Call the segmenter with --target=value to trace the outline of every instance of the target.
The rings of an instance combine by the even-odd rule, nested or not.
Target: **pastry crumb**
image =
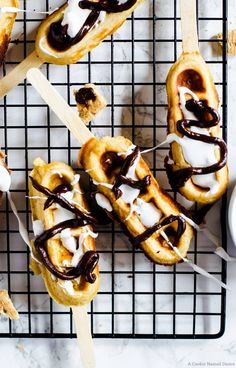
[[[107,106],[107,102],[100,92],[99,91],[94,84],[85,84],[84,87],[74,91],[74,95],[76,100],[77,106],[78,111],[81,119],[82,119],[85,124],[87,124],[103,109]]]
[[[17,320],[19,319],[19,315],[12,302],[8,294],[7,290],[0,290],[0,314],[1,314],[8,317],[12,320]]]
[[[236,54],[236,29],[234,29],[228,32],[227,45],[227,54],[230,56],[235,56]],[[216,37],[219,41],[219,46],[220,44],[221,48],[223,47],[223,43],[222,41],[223,37],[222,33],[220,33],[216,35]]]

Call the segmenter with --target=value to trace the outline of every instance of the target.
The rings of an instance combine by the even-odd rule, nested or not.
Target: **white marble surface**
[[[200,363],[204,366],[210,366],[207,362],[211,364],[217,363],[211,366],[226,366],[227,362],[231,366],[236,366],[236,335],[235,331],[236,319],[235,306],[236,294],[235,285],[236,273],[234,264],[228,264],[228,282],[232,289],[227,296],[227,316],[226,331],[223,337],[217,340],[203,340],[199,341],[187,340],[109,340],[94,340],[98,368],[107,368],[111,366],[115,368],[133,366],[137,368],[150,367],[171,368],[175,367],[180,368],[195,366]],[[61,368],[67,366],[71,368],[81,367],[78,352],[76,340],[61,339],[63,340],[43,339],[32,340],[28,339],[3,339],[0,343],[1,366],[12,368],[49,368],[54,367]],[[236,77],[236,58],[231,58],[229,62],[229,117],[228,121],[229,133],[230,192],[236,180],[236,170],[235,166],[236,148],[235,140],[236,134],[236,126],[234,122],[235,113],[236,93],[235,83]],[[229,6],[230,26],[236,26],[236,5],[234,0],[229,0]],[[236,251],[229,237],[229,250],[232,255],[236,255]]]

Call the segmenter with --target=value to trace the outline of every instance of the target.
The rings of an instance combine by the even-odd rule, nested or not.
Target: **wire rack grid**
[[[69,66],[44,65],[42,69],[46,76],[71,105],[75,106],[73,90],[87,82],[95,82],[109,101],[108,107],[89,125],[96,136],[121,134],[129,137],[143,148],[151,147],[165,138],[167,107],[165,80],[168,70],[181,52],[179,0],[146,0],[127,21],[124,26],[77,64]],[[99,234],[97,248],[100,254],[101,290],[89,308],[93,337],[170,338],[215,338],[223,335],[225,323],[225,291],[212,282],[193,272],[184,263],[173,267],[164,267],[150,264],[139,250],[133,250],[119,228],[114,225],[98,228]],[[33,236],[27,195],[28,189],[27,179],[35,158],[39,156],[46,161],[60,160],[69,163],[77,170],[78,144],[29,84],[25,81],[0,102],[0,123],[2,148],[7,154],[8,163],[12,170],[12,194],[20,214],[31,236]],[[32,275],[29,269],[29,251],[19,235],[16,220],[6,200],[1,208],[0,239],[0,287],[7,288],[20,314],[20,321],[14,322],[2,318],[0,325],[0,337],[75,337],[71,311],[53,302],[49,297],[40,278]],[[226,56],[227,0],[215,0],[213,8],[212,1],[197,0],[200,47],[201,51],[213,73],[218,91],[222,99],[222,127],[226,139],[227,105],[227,63]],[[13,39],[3,69],[3,76],[33,50],[35,31],[43,16],[29,13],[19,15],[16,22]],[[226,265],[214,253],[213,245],[201,234],[196,234],[188,256],[221,280],[226,281]],[[171,193],[162,161],[169,150],[167,146],[149,154],[146,158],[161,186]],[[208,226],[221,237],[226,248],[225,197],[221,206],[215,207],[208,219]],[[61,4],[59,0],[31,1],[23,0],[20,5],[25,9],[49,10]],[[211,36],[223,31],[223,55],[215,49],[216,42]],[[183,201],[179,194],[173,194],[177,200]]]

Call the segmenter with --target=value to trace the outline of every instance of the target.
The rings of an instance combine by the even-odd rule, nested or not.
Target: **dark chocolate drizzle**
[[[70,185],[64,184],[57,187],[52,191],[38,183],[34,178],[30,177],[32,184],[34,188],[48,197],[44,206],[44,210],[50,207],[53,203],[57,203],[62,207],[74,213],[77,217],[76,219],[71,219],[60,223],[45,231],[34,240],[35,247],[38,252],[43,263],[52,274],[62,280],[72,280],[82,275],[84,276],[86,281],[90,283],[94,283],[96,279],[96,276],[93,272],[99,260],[99,255],[94,251],[88,251],[85,253],[76,267],[68,267],[70,268],[63,267],[64,271],[61,271],[53,265],[48,255],[45,245],[48,240],[52,238],[66,228],[75,228],[97,223],[97,220],[92,216],[86,213],[84,213],[67,201],[61,194],[66,192],[71,189]]]
[[[133,241],[132,241],[135,246],[139,246],[140,244],[141,243],[145,241],[150,237],[157,231],[164,227],[169,225],[177,221],[178,222],[178,226],[175,238],[175,244],[178,242],[181,236],[184,232],[186,228],[186,224],[185,220],[181,217],[180,216],[170,215],[146,230],[141,234],[134,238],[133,237]]]
[[[219,146],[220,150],[220,159],[217,163],[207,167],[189,167],[182,169],[174,171],[171,164],[168,163],[168,156],[165,160],[165,165],[169,181],[173,189],[177,190],[183,186],[193,175],[203,175],[212,173],[216,172],[221,169],[226,165],[227,161],[227,147],[225,142],[221,139],[217,137],[209,136],[193,132],[189,129],[193,126],[203,128],[210,128],[218,125],[220,120],[218,112],[212,108],[206,105],[205,101],[196,101],[192,99],[186,102],[186,106],[187,110],[193,112],[196,117],[199,121],[184,119],[177,122],[177,129],[182,135],[186,136],[191,139],[200,141]]]
[[[150,183],[151,178],[149,174],[141,180],[134,180],[126,177],[127,174],[130,168],[132,167],[140,152],[140,150],[138,146],[136,146],[131,154],[126,157],[124,161],[119,174],[116,178],[112,191],[115,193],[116,199],[120,198],[122,196],[122,192],[119,188],[122,184],[126,184],[133,188],[141,190],[144,190]]]
[[[127,0],[124,4],[119,4],[119,1],[115,0],[102,0],[95,2],[84,0],[78,2],[78,6],[82,9],[90,9],[91,12],[83,25],[75,37],[71,38],[68,34],[68,25],[62,26],[62,21],[55,22],[51,24],[48,35],[48,41],[51,47],[58,51],[62,52],[68,50],[72,46],[80,42],[93,27],[98,19],[100,11],[104,11],[108,13],[113,13],[122,12],[127,10],[131,8],[135,4],[137,0]]]
[[[95,24],[99,16],[99,12],[97,11],[92,11],[89,15],[82,27],[75,37],[70,37],[67,32],[68,28],[68,25],[62,25],[61,21],[55,22],[50,25],[50,27],[48,35],[48,41],[51,47],[60,52],[66,51],[67,50],[72,46],[76,44],[81,41]]]
[[[75,96],[76,102],[80,104],[85,105],[88,107],[88,102],[91,101],[95,101],[96,99],[96,94],[94,92],[93,88],[89,87],[83,87],[76,92]]]
[[[113,221],[117,221],[120,225],[126,234],[129,238],[132,244],[137,247],[142,242],[146,240],[154,234],[155,232],[163,227],[170,225],[177,220],[178,226],[177,231],[175,235],[175,244],[177,244],[179,240],[186,228],[186,222],[182,217],[178,216],[170,215],[146,230],[143,233],[136,237],[132,236],[125,225],[114,211],[110,212],[103,208],[104,213]],[[117,199],[122,195],[122,191],[118,188],[123,184],[126,184],[134,188],[142,190],[146,188],[150,184],[151,180],[151,176],[149,175],[140,180],[134,180],[126,177],[129,170],[132,167],[140,152],[139,146],[136,146],[131,154],[126,157],[118,175],[116,178],[115,183],[112,190],[115,194]],[[115,158],[113,156],[108,156]],[[109,163],[112,165],[112,162]],[[106,170],[108,169],[106,166]]]
[[[134,6],[137,0],[128,0],[124,3],[119,4],[119,1],[115,0],[101,0],[97,2],[86,0],[84,0],[79,2],[79,6],[83,9],[89,9],[93,11],[104,11],[108,13],[116,13],[125,11],[129,9]]]

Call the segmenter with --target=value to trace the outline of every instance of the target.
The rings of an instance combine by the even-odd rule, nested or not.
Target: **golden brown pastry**
[[[82,0],[78,2],[78,0],[69,0],[66,4],[52,14],[43,21],[38,30],[36,38],[36,51],[38,55],[43,61],[55,64],[71,64],[75,63],[95,47],[101,43],[104,39],[113,33],[124,23],[126,19],[143,0],[129,0],[118,3],[107,0],[92,1]]]
[[[83,120],[85,124],[87,124],[103,109],[107,106],[107,103],[105,99],[99,91],[94,84],[88,83],[78,90],[74,91],[75,99],[77,104],[77,108],[81,119]]]
[[[94,298],[98,291],[100,280],[98,265],[98,255],[96,252],[94,238],[98,235],[93,232],[92,224],[96,221],[89,212],[82,192],[79,185],[79,175],[74,173],[71,167],[61,162],[55,162],[47,164],[39,158],[34,161],[34,168],[30,175],[29,188],[34,233],[36,237],[33,243],[33,253],[39,262],[32,258],[31,267],[36,274],[41,273],[50,296],[58,303],[69,306],[75,306],[87,304]]]
[[[133,245],[142,249],[148,258],[153,262],[167,265],[171,265],[181,261],[181,257],[173,249],[171,244],[177,247],[179,253],[182,257],[186,256],[193,233],[191,226],[181,216],[181,210],[171,197],[161,189],[147,165],[141,157],[139,147],[132,145],[131,141],[121,136],[116,138],[105,137],[101,139],[93,138],[83,145],[79,155],[79,163],[88,173],[97,187],[98,191],[95,196],[98,205],[103,208],[110,217],[118,221],[130,239]]]
[[[1,314],[8,317],[12,320],[17,320],[19,319],[19,315],[12,302],[8,294],[7,290],[0,290],[0,314]]]
[[[7,13],[3,12],[5,13],[0,14],[0,65],[1,65],[4,59],[11,37],[12,30],[15,20],[17,14],[15,13]],[[7,7],[19,7],[19,1],[17,0],[1,0],[0,4],[0,8]]]
[[[202,204],[210,204],[215,202],[225,193],[228,182],[227,155],[227,147],[221,136],[220,119],[218,111],[219,107],[219,98],[209,69],[199,52],[183,53],[180,58],[169,71],[166,84],[167,88],[168,104],[168,142],[171,143],[170,155],[172,163],[166,160],[166,167],[170,183],[173,189],[177,190],[185,197],[189,200]]]

